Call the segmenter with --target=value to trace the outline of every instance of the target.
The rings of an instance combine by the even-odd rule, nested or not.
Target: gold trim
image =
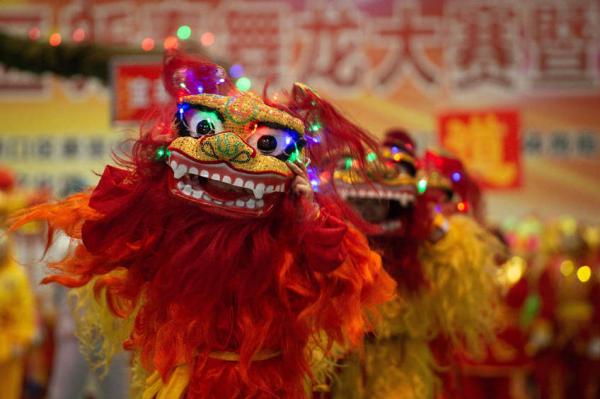
[[[208,358],[232,362],[239,362],[241,358],[240,354],[235,352],[219,351],[214,351],[209,353]],[[269,360],[276,357],[281,356],[282,352],[273,350],[263,350],[258,352],[252,357],[252,361],[262,361]]]

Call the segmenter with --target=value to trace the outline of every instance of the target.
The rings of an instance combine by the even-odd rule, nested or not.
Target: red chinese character
[[[377,83],[383,87],[392,86],[394,82],[402,78],[404,74],[415,73],[420,82],[430,85],[438,83],[439,68],[427,57],[426,52],[428,48],[441,48],[439,37],[440,18],[422,16],[419,2],[402,2],[399,7],[395,7],[392,18],[383,19],[374,24],[374,45],[385,47],[387,51],[385,58],[375,72]]]
[[[592,19],[597,12],[594,1],[572,3],[551,3],[545,2],[535,5],[531,14],[531,41],[533,59],[532,68],[532,76],[535,85],[548,87],[581,85],[588,86],[596,81],[598,59],[596,55],[597,41],[594,40],[594,24]]]
[[[359,17],[348,7],[344,8],[331,6],[326,8],[314,8],[307,12],[306,17],[300,25],[302,38],[304,39],[303,48],[300,62],[301,80],[322,85],[332,85],[336,87],[351,87],[359,85],[367,68],[367,62],[363,52],[364,32],[361,28],[362,24]]]
[[[270,7],[261,8],[245,6],[241,3],[237,3],[237,7],[227,10],[225,18],[227,34],[227,57],[235,64],[240,64],[243,68],[244,74],[254,79],[254,83],[269,80],[275,86],[280,79],[284,71],[284,63],[285,56],[283,24],[286,14],[283,9],[274,3]],[[259,84],[253,85],[258,89]]]
[[[502,86],[513,86],[517,77],[517,50],[519,28],[515,12],[510,4],[500,4],[485,3],[479,2],[459,2],[449,11],[450,42],[448,50],[448,59],[450,66],[450,73],[452,84],[461,88],[468,88],[486,83]]]

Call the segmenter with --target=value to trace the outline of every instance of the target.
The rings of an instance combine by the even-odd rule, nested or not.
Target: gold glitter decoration
[[[304,136],[304,124],[302,120],[298,119],[283,111],[266,105],[259,96],[250,92],[245,92],[230,97],[213,94],[202,94],[186,96],[182,98],[182,102],[192,105],[199,105],[213,109],[221,114],[225,119],[224,123],[226,130],[232,131],[246,138],[250,129],[246,128],[249,123],[260,122],[274,123],[295,131]]]
[[[195,160],[199,162],[211,163],[218,162],[225,162],[238,171],[250,173],[273,173],[289,177],[293,175],[288,166],[282,161],[274,157],[260,154],[239,137],[241,136],[234,133],[227,132],[203,137],[199,139],[191,137],[180,137],[174,140],[169,147],[170,150],[177,150]]]
[[[237,170],[250,173],[274,173],[288,177],[293,175],[286,163],[272,156],[263,155],[245,142],[256,129],[256,123],[272,123],[297,132],[302,138],[304,134],[304,122],[283,111],[269,106],[264,103],[261,97],[251,92],[246,92],[230,96],[223,96],[215,94],[202,94],[185,96],[181,99],[181,103],[206,107],[218,112],[223,118],[223,131],[216,134],[199,138],[187,137],[179,137],[172,142],[169,148],[173,150],[178,150],[196,161],[210,163],[219,162],[225,162]]]
[[[399,172],[396,168],[379,161],[366,162],[366,175],[372,182],[391,187],[400,186],[416,186],[417,179],[405,173]],[[355,166],[347,169],[344,166],[334,171],[334,179],[348,184],[355,185],[367,183],[364,174],[359,172]]]
[[[432,172],[428,174],[422,170],[418,176],[419,180],[423,179],[427,179],[427,189],[435,188],[447,191],[452,191],[452,184],[450,180],[444,176],[437,172]]]
[[[396,162],[405,162],[410,164],[414,166],[416,162],[415,158],[408,154],[408,153],[400,151],[394,154],[389,148],[385,147],[384,149],[383,147],[382,154],[383,158],[395,161]]]
[[[227,119],[237,124],[244,124],[255,119],[258,112],[258,102],[248,95],[232,96],[228,100],[225,107],[225,115]]]

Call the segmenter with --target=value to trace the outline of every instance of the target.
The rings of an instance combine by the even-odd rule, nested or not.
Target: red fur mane
[[[47,219],[52,228],[61,229],[82,242],[73,255],[55,265],[59,273],[46,279],[72,287],[85,285],[97,275],[95,290],[106,292],[111,310],[119,317],[127,316],[142,301],[132,335],[125,344],[128,349],[140,351],[144,368],[158,371],[166,379],[176,366],[185,362],[193,367],[187,398],[303,398],[303,377],[310,373],[305,351],[308,341],[318,333],[325,333],[330,341],[359,343],[367,325],[364,309],[391,298],[394,283],[382,271],[379,257],[369,250],[366,239],[354,230],[337,228],[336,208],[321,202],[321,221],[303,220],[297,213],[304,205],[289,194],[272,214],[263,219],[234,219],[209,214],[196,205],[170,195],[167,185],[168,166],[148,157],[167,140],[163,133],[148,134],[134,144],[134,157],[126,170],[108,167],[92,195],[78,195],[60,203],[37,206],[19,218],[17,226],[33,219]],[[240,362],[217,360],[208,356],[214,351],[239,352]],[[251,362],[252,356],[262,350],[281,351],[282,355],[268,360]],[[121,278],[109,273],[116,270],[125,270]],[[337,264],[341,265],[330,273],[327,264]],[[343,252],[327,250],[338,247],[341,239]],[[313,232],[321,230],[317,243]]]

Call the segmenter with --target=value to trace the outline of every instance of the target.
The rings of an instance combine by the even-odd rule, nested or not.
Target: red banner
[[[521,147],[519,114],[515,111],[484,110],[478,111],[450,112],[439,117],[439,139],[442,146],[456,155],[464,162],[467,169],[480,183],[485,188],[513,188],[521,186]]]
[[[112,72],[112,90],[114,98],[112,104],[113,108],[112,113],[114,122],[137,122],[158,105],[168,103],[172,100],[164,88],[162,81],[162,60],[151,58],[131,58],[129,59],[119,59],[114,62]]]

